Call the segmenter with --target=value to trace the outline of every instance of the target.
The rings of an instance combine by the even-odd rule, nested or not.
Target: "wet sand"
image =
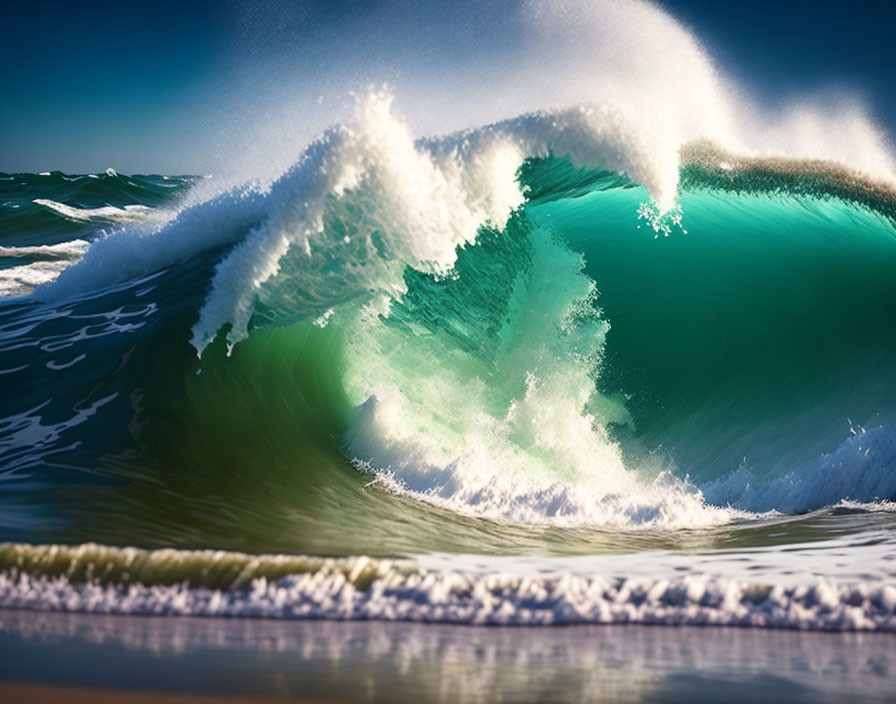
[[[26,702],[34,704],[202,704],[208,702],[224,704],[259,704],[282,701],[281,698],[262,696],[192,695],[152,692],[136,692],[124,690],[107,690],[92,688],[0,683],[0,700],[7,702]]]
[[[887,634],[813,633],[751,629],[634,626],[529,628],[476,627],[393,623],[108,616],[0,610],[0,701],[151,704],[233,703],[287,701],[336,702],[557,702],[590,701],[627,702],[892,701],[896,686],[896,636]]]

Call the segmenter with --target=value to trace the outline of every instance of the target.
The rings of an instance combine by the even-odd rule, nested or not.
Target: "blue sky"
[[[4,5],[0,26],[0,75],[6,100],[0,113],[0,171],[98,171],[110,166],[125,172],[207,173],[214,170],[226,153],[245,149],[266,119],[282,121],[287,114],[298,142],[323,127],[333,116],[333,93],[372,81],[394,81],[436,64],[450,53],[456,66],[475,43],[480,56],[512,33],[507,3],[458,0],[447,3],[329,1],[281,2],[271,0],[129,3],[99,1],[58,3],[37,1]],[[666,0],[659,3],[694,31],[722,69],[762,101],[771,104],[800,95],[845,90],[861,98],[890,135],[896,134],[896,102],[893,97],[896,44],[892,40],[896,3],[873,0],[785,0]]]

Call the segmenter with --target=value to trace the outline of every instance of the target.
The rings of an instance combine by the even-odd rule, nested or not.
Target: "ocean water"
[[[663,131],[635,93],[606,103],[590,95],[565,107],[537,106],[523,114],[439,137],[415,136],[385,89],[359,95],[353,112],[314,141],[279,175],[230,187],[200,176],[42,173],[0,175],[0,607],[70,612],[527,625],[635,623],[896,632],[896,181],[885,139],[858,116],[845,122],[821,115],[811,145],[780,130],[786,149],[741,144],[681,112],[683,104],[725,123],[705,56],[685,31],[652,8],[640,30],[670,31],[694,88],[667,109]]]
[[[363,188],[328,200],[322,226],[304,247],[289,246],[258,294],[244,337],[229,350],[223,333],[198,350],[190,342],[217,295],[240,295],[216,285],[239,260],[245,241],[263,229],[291,175],[265,193],[233,193],[172,216],[195,182],[174,177],[4,176],[4,281],[15,293],[0,307],[0,366],[3,372],[0,603],[8,607],[99,612],[502,623],[677,623],[894,630],[896,623],[894,381],[896,239],[887,194],[872,202],[864,191],[843,192],[836,173],[772,172],[752,164],[730,171],[695,163],[683,165],[679,222],[666,233],[638,213],[647,191],[614,172],[574,167],[567,157],[526,159],[516,175],[526,199],[500,224],[482,225],[446,271],[408,267],[403,242],[371,213],[383,205]],[[88,292],[56,292],[73,281],[128,265],[172,231],[185,238],[190,227],[215,229],[180,245],[186,251],[156,271],[128,271],[123,281]],[[237,225],[236,245],[222,241],[218,218]],[[249,210],[243,222],[217,211]],[[47,279],[28,295],[23,288],[40,276]]]

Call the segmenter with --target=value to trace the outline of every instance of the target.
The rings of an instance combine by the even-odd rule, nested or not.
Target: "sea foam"
[[[246,617],[284,619],[378,620],[503,625],[627,624],[733,626],[811,630],[896,632],[896,585],[890,580],[873,581],[826,577],[749,574],[749,565],[760,564],[767,554],[754,555],[746,567],[741,553],[741,574],[715,574],[698,560],[689,562],[691,573],[663,572],[663,555],[653,575],[619,575],[629,562],[616,556],[590,559],[576,571],[543,560],[537,574],[501,571],[499,559],[492,570],[440,569],[437,562],[391,561],[361,557],[338,559],[240,555],[220,552],[146,551],[95,546],[30,548],[4,545],[4,561],[15,554],[31,571],[8,565],[0,575],[0,608],[119,614]],[[231,587],[190,586],[191,577],[200,580],[231,571]],[[279,577],[254,576],[279,571],[291,567],[301,572]],[[808,559],[817,560],[821,546],[805,546]],[[103,555],[119,577],[104,575]],[[688,557],[666,555],[665,560],[684,563]]]

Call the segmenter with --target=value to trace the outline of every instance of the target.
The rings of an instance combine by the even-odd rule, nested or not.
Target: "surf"
[[[743,106],[693,37],[666,15],[642,2],[556,9],[534,2],[523,7],[531,57],[519,65],[547,103],[533,107],[511,97],[497,116],[482,106],[461,105],[476,126],[421,137],[402,114],[398,90],[375,87],[356,95],[349,113],[305,146],[291,166],[237,183],[189,177],[48,174],[4,176],[2,290],[13,296],[0,304],[0,376],[6,385],[0,423],[4,573],[0,601],[30,607],[61,589],[68,605],[123,611],[123,563],[140,562],[136,612],[174,612],[183,597],[192,604],[186,612],[290,617],[283,600],[307,605],[304,617],[339,616],[316,598],[315,584],[329,600],[366,559],[400,597],[373,605],[366,576],[345,618],[378,617],[404,609],[408,618],[474,619],[466,591],[492,594],[489,579],[444,570],[408,575],[376,560],[441,553],[561,556],[736,546],[746,552],[774,535],[826,543],[847,521],[849,535],[888,529],[896,492],[896,377],[893,369],[896,245],[894,163],[885,138],[861,112],[804,109],[783,120]],[[893,629],[890,587],[854,594],[854,573],[832,587],[785,591],[778,573],[768,575],[759,600],[748,587],[714,573],[694,587],[652,574],[644,584],[505,582],[507,623],[580,622],[561,608],[525,612],[528,589],[603,595],[569,602],[584,622],[673,621],[699,606],[697,621],[795,627]],[[257,604],[242,581],[216,597],[199,575],[252,560],[249,554],[267,554],[260,566]],[[190,562],[188,592],[146,575],[168,560]],[[644,80],[631,82],[610,49],[630,48]],[[71,542],[106,576],[84,581]],[[531,65],[562,37],[570,47],[535,72]],[[416,580],[437,582],[413,611]],[[869,575],[885,581],[884,557],[875,553]],[[439,600],[457,577],[460,602]],[[234,552],[226,556],[190,551],[215,548]],[[119,553],[123,545],[139,545],[147,552]],[[487,608],[484,622],[504,622]]]

